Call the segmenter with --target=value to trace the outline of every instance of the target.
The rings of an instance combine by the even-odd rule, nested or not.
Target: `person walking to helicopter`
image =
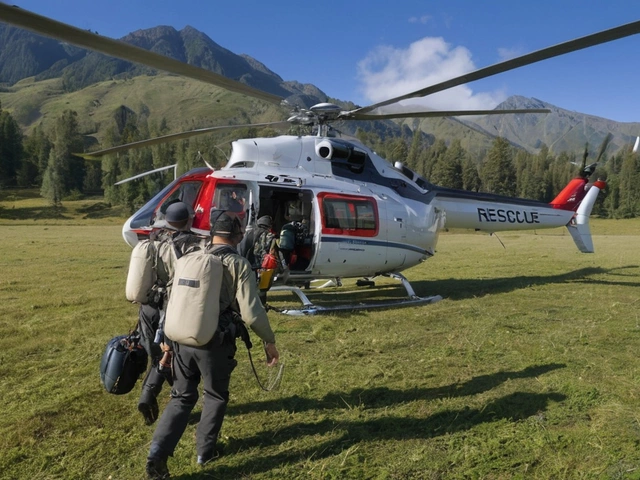
[[[138,403],[138,409],[147,425],[151,425],[157,420],[159,413],[157,398],[167,378],[166,372],[160,372],[160,364],[164,353],[161,345],[164,339],[158,333],[162,311],[166,306],[170,289],[170,285],[173,275],[173,262],[176,257],[176,252],[185,253],[189,247],[200,243],[204,240],[190,231],[194,215],[192,209],[186,204],[182,202],[174,202],[166,208],[164,220],[167,224],[148,240],[157,243],[157,255],[154,260],[158,277],[158,282],[148,303],[140,305],[138,328],[141,338],[141,342],[151,360],[151,365],[144,379]]]
[[[255,278],[248,260],[238,254],[236,248],[243,235],[241,224],[238,219],[223,212],[214,212],[211,219],[212,242],[207,248],[208,252],[219,257],[223,264],[223,275],[220,290],[220,315],[218,319],[218,327],[211,340],[200,348],[172,341],[174,351],[173,364],[174,381],[170,400],[159,421],[153,436],[147,460],[146,471],[148,478],[155,480],[169,478],[167,460],[173,453],[188,424],[191,412],[198,400],[198,385],[202,377],[204,387],[204,398],[201,416],[196,435],[197,463],[203,466],[218,456],[217,441],[228,403],[230,376],[237,363],[234,358],[236,350],[235,339],[239,330],[248,326],[263,340],[268,366],[276,365],[280,357],[275,344],[275,336],[272,330],[265,310],[258,298]]]

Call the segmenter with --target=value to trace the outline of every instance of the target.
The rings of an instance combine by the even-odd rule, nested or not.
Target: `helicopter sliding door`
[[[318,275],[339,277],[344,276],[369,276],[385,269],[386,255],[386,243],[377,239],[380,228],[378,205],[374,198],[368,197],[324,192],[317,195],[321,221],[321,238],[314,271]]]

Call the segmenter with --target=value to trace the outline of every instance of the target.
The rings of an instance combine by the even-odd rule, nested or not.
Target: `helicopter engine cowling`
[[[315,149],[318,156],[325,159],[329,159],[333,158],[334,152],[334,147],[331,141],[327,140],[323,140],[316,145]]]
[[[355,149],[353,146],[325,139],[317,143],[315,148],[317,155],[323,158],[331,160],[332,159],[343,159],[362,160],[366,157],[366,153]]]
[[[349,169],[353,171],[361,171],[367,158],[367,153],[357,149],[352,145],[346,142],[325,139],[317,143],[315,149],[318,156],[322,158],[330,160],[334,163],[340,163],[348,166]]]

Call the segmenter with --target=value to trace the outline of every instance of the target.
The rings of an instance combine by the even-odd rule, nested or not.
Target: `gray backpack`
[[[131,254],[125,290],[127,300],[143,304],[147,304],[152,287],[156,284],[158,279],[156,266],[157,258],[157,246],[155,241],[150,240],[146,240],[137,243]]]
[[[220,312],[220,294],[223,278],[224,267],[221,259],[217,256],[198,248],[187,252],[175,261],[175,270],[172,289],[167,308],[164,329],[164,334],[171,340],[178,343],[191,346],[201,346],[207,344],[212,338],[218,326],[218,319]]]

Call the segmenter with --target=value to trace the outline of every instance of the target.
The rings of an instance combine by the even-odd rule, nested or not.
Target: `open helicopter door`
[[[255,219],[268,215],[272,217],[272,231],[280,238],[280,248],[283,256],[281,260],[286,263],[290,280],[295,281],[296,277],[303,278],[307,281],[314,264],[317,250],[315,240],[317,236],[316,228],[317,224],[317,215],[314,205],[314,195],[311,190],[273,185],[261,185],[259,193],[259,206]]]

